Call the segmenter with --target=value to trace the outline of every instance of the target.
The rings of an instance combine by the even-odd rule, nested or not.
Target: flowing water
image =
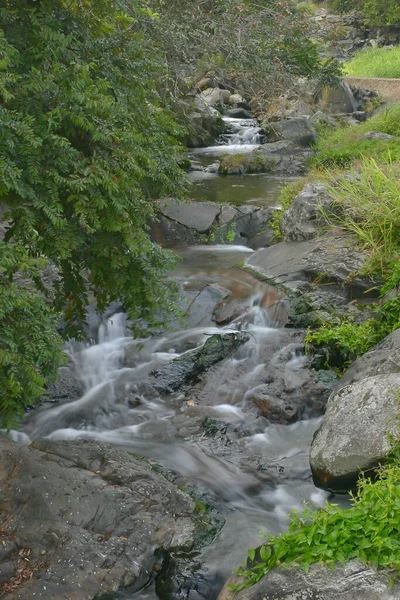
[[[303,420],[288,426],[270,424],[246,403],[246,392],[263,382],[266,365],[287,345],[300,340],[303,333],[283,328],[288,302],[277,290],[258,281],[238,267],[240,263],[251,252],[249,248],[226,246],[181,248],[181,260],[172,275],[179,283],[184,293],[188,315],[185,328],[178,324],[173,331],[138,340],[131,337],[125,315],[119,312],[100,324],[93,343],[71,344],[66,348],[69,355],[68,377],[83,389],[79,398],[54,405],[46,404],[29,414],[22,432],[14,435],[22,444],[41,435],[56,440],[84,438],[104,441],[124,447],[148,458],[177,473],[183,481],[205,495],[225,519],[225,524],[213,544],[202,551],[201,564],[220,582],[226,579],[234,566],[240,564],[245,557],[247,548],[260,545],[260,530],[274,534],[287,528],[287,512],[294,508],[300,509],[304,500],[322,504],[327,496],[313,486],[308,465],[308,451],[312,436],[319,423],[318,419]],[[210,369],[202,383],[194,387],[190,395],[180,392],[161,396],[148,382],[150,373],[188,350],[199,347],[213,334],[247,329],[250,339],[233,357]],[[268,190],[269,179],[258,178],[255,193],[253,178],[240,178],[235,185],[241,185],[235,202],[254,202],[259,195],[275,203],[277,186]],[[213,294],[219,294],[222,287],[239,306],[239,314],[226,326],[218,327],[213,316]],[[257,125],[240,122],[227,141],[224,149],[246,148],[259,142]],[[297,387],[304,358],[297,351],[289,354],[282,373],[286,386]],[[151,587],[133,595],[121,592],[120,599],[156,600],[155,589]],[[220,428],[216,435],[206,432],[204,423],[207,417]],[[211,586],[207,598],[216,598],[218,589]],[[233,198],[227,187],[224,200],[229,201]]]

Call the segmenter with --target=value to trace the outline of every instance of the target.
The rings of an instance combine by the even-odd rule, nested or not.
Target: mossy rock
[[[261,151],[256,150],[250,153],[243,153],[225,156],[222,160],[219,167],[219,174],[226,175],[232,174],[239,175],[257,173],[267,173],[272,172],[276,163],[275,157],[265,156]]]

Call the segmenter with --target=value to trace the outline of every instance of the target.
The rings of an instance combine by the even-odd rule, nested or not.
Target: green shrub
[[[400,47],[382,47],[380,48],[366,48],[357,53],[345,66],[345,73],[350,76],[361,77],[396,78],[400,77]]]
[[[399,517],[400,497],[400,468],[397,460],[380,471],[380,479],[374,482],[370,479],[361,478],[358,484],[358,494],[352,497],[352,505],[350,509],[342,509],[336,505],[327,503],[323,509],[319,510],[306,509],[301,515],[294,511],[290,516],[291,525],[288,532],[275,537],[267,537],[266,544],[256,551],[249,550],[247,565],[239,567],[238,573],[244,580],[231,588],[237,590],[252,586],[272,569],[282,565],[300,566],[307,572],[312,564],[317,563],[334,567],[337,562],[343,563],[356,558],[369,567],[395,569],[397,574],[400,569],[400,521]]]
[[[5,242],[0,242],[0,390],[0,428],[9,428],[17,425],[17,417],[22,416],[25,407],[38,401],[44,390],[45,383],[54,379],[57,373],[57,369],[63,361],[62,341],[56,330],[56,322],[57,316],[40,295],[33,289],[32,281],[39,277],[40,269],[47,262],[42,259],[31,259],[24,248],[18,248]],[[14,282],[17,272],[20,283]]]

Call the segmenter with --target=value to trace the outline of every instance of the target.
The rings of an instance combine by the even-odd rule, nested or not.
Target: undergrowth
[[[325,356],[326,366],[334,367],[341,371],[345,370],[353,361],[367,352],[388,335],[400,327],[400,297],[398,291],[400,284],[400,263],[394,266],[392,271],[381,291],[382,301],[374,307],[376,316],[367,320],[363,323],[359,324],[345,318],[339,323],[335,322],[327,323],[315,331],[308,330],[305,340],[307,350],[318,348],[322,350]]]
[[[379,480],[373,481],[367,477],[359,479],[357,495],[352,496],[352,505],[350,509],[343,509],[336,505],[327,503],[323,509],[314,509],[310,506],[301,514],[295,511],[289,515],[290,525],[288,532],[274,537],[267,537],[266,543],[256,550],[249,550],[247,564],[238,568],[238,574],[243,580],[230,588],[236,591],[252,586],[272,569],[284,565],[300,566],[307,572],[312,564],[316,563],[334,568],[336,563],[344,563],[352,559],[358,559],[364,564],[375,569],[382,568],[393,569],[396,577],[400,571],[400,472],[398,456],[396,462],[381,468]]]
[[[387,109],[363,123],[355,126],[347,126],[333,130],[327,129],[320,135],[312,165],[316,169],[323,169],[335,167],[349,167],[355,160],[363,158],[373,158],[378,161],[383,160],[389,151],[393,161],[400,160],[400,104]],[[386,140],[374,139],[361,139],[370,131],[375,131],[395,136],[393,139]]]
[[[366,48],[358,52],[350,61],[345,64],[344,70],[347,75],[357,77],[400,78],[400,47],[382,47],[380,48]]]

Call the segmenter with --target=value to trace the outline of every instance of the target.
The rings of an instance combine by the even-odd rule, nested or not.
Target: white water
[[[203,344],[209,336],[222,330],[215,327],[202,327],[172,332],[161,337],[133,340],[128,332],[124,315],[115,315],[100,327],[96,345],[69,345],[71,374],[83,384],[84,392],[80,398],[54,406],[45,405],[29,415],[19,441],[26,444],[32,438],[43,436],[56,440],[85,438],[111,443],[130,449],[175,471],[189,483],[209,493],[226,520],[226,524],[214,544],[203,552],[202,562],[204,566],[226,578],[235,564],[240,564],[248,548],[259,544],[258,536],[261,529],[275,534],[287,527],[287,513],[294,508],[301,510],[303,500],[323,503],[325,498],[311,483],[308,467],[308,447],[319,421],[315,419],[288,426],[273,425],[257,417],[244,400],[246,392],[263,381],[263,373],[270,356],[281,349],[286,332],[275,327],[273,316],[257,305],[260,291],[248,290],[255,303],[249,311],[222,331],[227,332],[239,328],[249,331],[250,339],[232,358],[225,361],[223,367],[208,373],[204,393],[194,400],[181,392],[171,396],[159,395],[144,385],[151,371],[181,355],[185,351]],[[206,435],[202,425],[206,416],[225,422],[232,440],[228,445]],[[302,358],[292,356],[285,365],[286,376],[294,382]],[[134,597],[138,599],[156,598],[151,589]],[[214,248],[214,258],[228,252],[225,246],[222,252]],[[236,437],[236,427],[242,432]]]
[[[259,145],[261,137],[260,134],[261,129],[255,119],[242,119],[223,117],[224,122],[228,124],[232,133],[229,137],[228,142],[228,146],[242,146],[246,145],[255,146]]]

